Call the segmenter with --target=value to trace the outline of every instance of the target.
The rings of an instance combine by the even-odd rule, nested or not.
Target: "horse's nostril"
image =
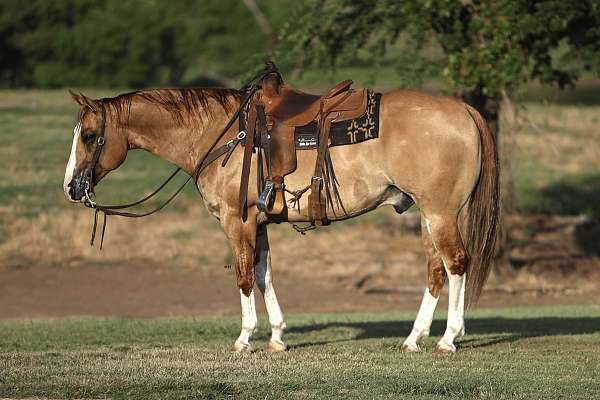
[[[69,184],[69,188],[68,192],[69,196],[72,200],[76,201],[81,199],[83,194],[82,193],[80,186],[75,182],[76,183],[71,182],[73,183]]]

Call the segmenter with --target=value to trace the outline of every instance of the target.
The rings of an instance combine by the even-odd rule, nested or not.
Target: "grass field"
[[[176,398],[245,398],[268,399],[291,398],[382,398],[445,399],[483,398],[496,399],[592,399],[600,397],[600,305],[556,308],[478,310],[471,313],[467,323],[467,335],[460,344],[458,354],[451,356],[440,356],[433,353],[436,336],[426,340],[426,352],[419,354],[404,354],[400,349],[400,336],[409,332],[414,314],[288,315],[287,341],[291,350],[278,354],[269,354],[262,350],[268,339],[268,328],[264,323],[255,337],[256,352],[244,355],[231,354],[229,349],[239,329],[238,318],[184,319],[104,319],[82,318],[4,322],[0,324],[0,397],[105,398],[167,399]],[[442,334],[444,321],[436,318],[432,331],[433,336]]]

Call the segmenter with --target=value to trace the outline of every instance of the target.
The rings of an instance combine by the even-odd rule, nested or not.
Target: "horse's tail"
[[[468,206],[468,213],[466,220],[466,244],[470,257],[470,261],[467,273],[466,292],[465,296],[467,306],[474,304],[478,300],[491,269],[492,263],[496,250],[496,244],[500,223],[500,184],[499,173],[500,167],[497,148],[494,138],[491,133],[486,122],[478,111],[471,106],[466,105],[468,111],[476,125],[480,135],[481,145],[481,165],[479,179],[469,199]]]

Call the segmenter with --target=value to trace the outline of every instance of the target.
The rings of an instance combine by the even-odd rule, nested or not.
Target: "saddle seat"
[[[269,125],[273,125],[274,121],[292,127],[304,126],[317,119],[320,113],[328,114],[335,111],[340,113],[336,120],[344,120],[358,117],[365,112],[367,101],[366,89],[358,90],[349,89],[354,81],[348,80],[339,83],[330,89],[326,94],[321,96],[300,91],[287,84],[281,84],[277,78],[267,77],[263,85],[262,100]]]

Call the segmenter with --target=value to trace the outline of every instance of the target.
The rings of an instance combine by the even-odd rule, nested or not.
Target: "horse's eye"
[[[82,136],[82,138],[84,142],[89,144],[93,142],[94,140],[94,134],[92,133],[84,133]]]

